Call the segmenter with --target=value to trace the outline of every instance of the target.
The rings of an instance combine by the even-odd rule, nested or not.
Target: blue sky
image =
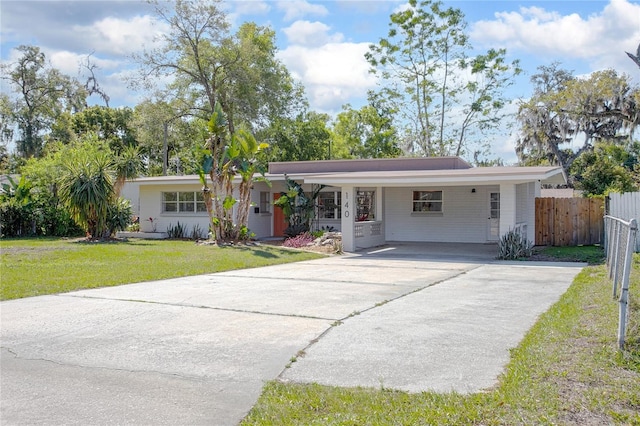
[[[519,59],[525,71],[508,93],[514,99],[531,96],[530,78],[538,66],[558,61],[577,75],[583,75],[600,69],[611,68],[627,73],[640,83],[640,71],[625,55],[625,51],[635,52],[640,42],[640,2],[628,0],[582,1],[444,1],[445,5],[461,9],[465,15],[472,44],[478,53],[491,48],[506,48],[510,60]],[[304,84],[312,109],[333,114],[339,112],[343,104],[361,105],[365,100],[367,90],[375,88],[376,83],[363,56],[369,45],[387,34],[390,14],[404,5],[404,1],[333,0],[329,1],[283,0],[226,1],[225,6],[233,26],[248,20],[271,26],[276,32],[280,58],[296,78]],[[152,44],[154,35],[164,29],[154,21],[150,6],[143,2],[110,0],[58,1],[2,0],[0,7],[1,60],[10,62],[16,58],[14,47],[20,44],[39,45],[54,66],[73,76],[78,76],[79,61],[89,54],[98,66],[98,81],[112,99],[111,106],[135,105],[145,94],[129,90],[123,80],[135,68],[128,56]],[[494,144],[495,154],[509,160],[513,158],[513,137],[506,136]],[[2,91],[8,91],[3,81]]]

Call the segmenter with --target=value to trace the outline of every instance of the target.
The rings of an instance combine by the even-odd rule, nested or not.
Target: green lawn
[[[589,266],[578,275],[570,288],[556,304],[540,318],[518,347],[512,350],[512,358],[497,386],[485,392],[470,395],[429,393],[413,394],[385,389],[343,388],[275,382],[267,383],[259,400],[242,425],[509,425],[570,425],[601,424],[640,425],[640,292],[640,256],[636,255],[630,293],[632,298],[630,323],[627,338],[628,345],[623,353],[617,350],[618,303],[611,298],[611,285],[604,265]]]
[[[318,254],[299,251],[286,250],[270,246],[247,246],[225,247],[198,245],[191,241],[158,240],[131,240],[127,242],[94,243],[74,240],[48,239],[9,239],[0,241],[0,300],[4,300],[122,284],[270,265],[319,258]]]
[[[543,247],[535,249],[535,253],[564,261],[585,262],[594,265],[605,263],[605,255],[603,247],[598,245],[590,245],[588,246],[564,247]]]

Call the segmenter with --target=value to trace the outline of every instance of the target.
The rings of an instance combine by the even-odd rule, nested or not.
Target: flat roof
[[[497,184],[501,182],[520,183],[538,181],[542,183],[555,184],[565,183],[561,167],[482,167],[477,168],[450,170],[412,170],[391,172],[387,171],[381,172],[375,171],[365,172],[335,173],[299,176],[307,183],[312,183],[330,185],[390,186],[425,185],[464,185]]]
[[[275,162],[269,163],[269,174],[302,174],[339,173],[373,171],[377,171],[440,170],[471,169],[471,165],[459,157],[403,157],[401,158],[362,159],[327,160],[309,161],[281,162]]]
[[[200,179],[198,175],[173,175],[169,176],[140,177],[128,182],[129,183],[135,183],[141,185],[152,185],[175,184],[182,184],[186,185],[201,184]],[[273,175],[268,173],[264,175],[268,180],[277,181],[283,180],[285,179],[284,175]],[[240,177],[236,176],[233,180],[240,181]],[[211,183],[207,174],[207,184]]]
[[[439,158],[360,160],[339,160],[327,162],[304,162],[270,163],[276,165],[265,177],[272,181],[285,181],[285,173],[276,173],[272,171],[286,166],[289,171],[286,176],[296,181],[333,186],[349,185],[360,186],[414,186],[437,185],[441,186],[495,184],[503,182],[518,183],[537,181],[547,184],[566,184],[561,167],[473,167],[456,157],[437,157]],[[168,184],[201,185],[198,175],[184,175],[182,176],[159,176],[138,178],[132,182],[141,185],[164,185]],[[429,164],[433,167],[439,165],[461,166],[460,168],[416,169],[421,164]],[[373,170],[349,171],[327,171],[333,169],[340,170],[346,167],[350,169],[366,167]],[[399,169],[385,170],[389,167],[400,164],[394,160],[403,160]],[[382,169],[372,167],[374,163],[383,164]],[[288,167],[295,164],[297,167]]]

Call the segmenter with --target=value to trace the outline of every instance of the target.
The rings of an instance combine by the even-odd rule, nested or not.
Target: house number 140
[[[344,210],[343,215],[344,213],[344,217],[348,218],[350,216],[349,205],[349,200],[348,202],[349,197],[348,192],[345,192],[345,199]]]

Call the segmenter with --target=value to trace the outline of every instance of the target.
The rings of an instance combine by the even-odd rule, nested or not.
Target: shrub
[[[132,212],[130,201],[120,197],[113,203],[108,205],[107,212],[107,226],[109,230],[109,234],[112,235],[119,231],[124,231],[131,224]]]
[[[205,239],[207,237],[207,233],[204,232],[200,226],[201,225],[196,224],[192,229],[191,234],[191,239],[196,241],[201,239]]]
[[[284,241],[283,246],[288,247],[295,248],[306,247],[309,243],[313,242],[315,238],[307,232],[289,238]]]
[[[527,240],[526,236],[512,230],[511,230],[501,237],[498,246],[498,259],[510,260],[514,260],[531,256],[532,252],[533,244]]]
[[[177,223],[176,227],[171,224],[167,227],[167,233],[169,238],[172,239],[183,239],[187,238],[187,231],[185,227],[178,222]]]

